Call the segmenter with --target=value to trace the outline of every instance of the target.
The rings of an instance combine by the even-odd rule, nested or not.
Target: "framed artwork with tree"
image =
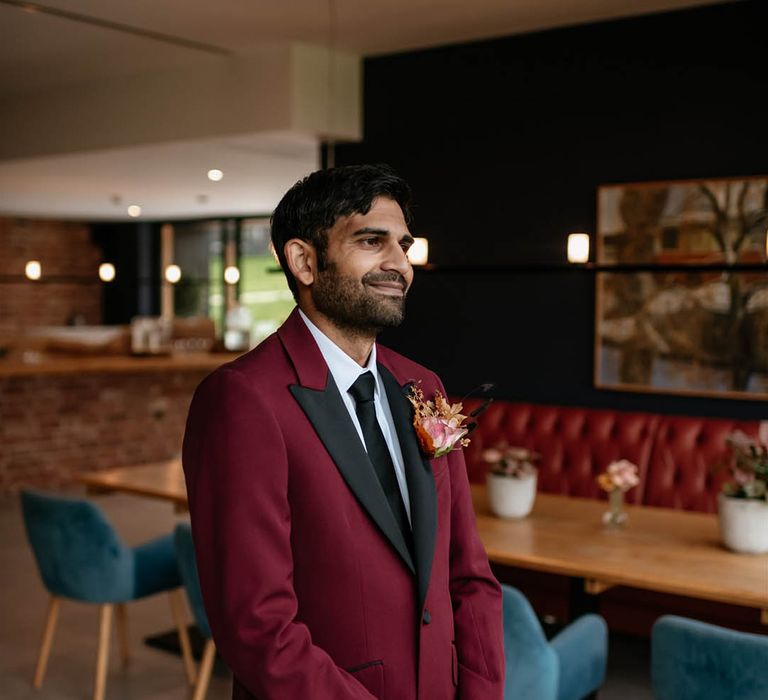
[[[603,265],[619,265],[616,271],[597,274],[595,340],[595,385],[602,388],[753,399],[768,397],[768,176],[608,185],[598,187],[597,261]],[[621,265],[640,266],[641,271],[621,270]]]

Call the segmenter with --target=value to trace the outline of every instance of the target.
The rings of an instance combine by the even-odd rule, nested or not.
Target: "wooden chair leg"
[[[100,623],[96,675],[94,689],[94,700],[104,700],[109,656],[109,647],[114,604],[104,604],[100,606]]]
[[[195,688],[192,700],[204,700],[206,695],[216,654],[216,649],[213,640],[209,639],[205,645]]]
[[[197,675],[184,614],[184,600],[182,590],[179,588],[169,592],[169,597],[172,615],[177,629],[187,681],[190,686],[194,686]]]
[[[128,637],[127,616],[126,606],[124,603],[116,604],[115,616],[118,638],[118,642],[120,650],[123,667],[125,667],[129,664],[130,660]]]
[[[33,681],[33,687],[39,690],[42,686],[58,617],[60,599],[54,596],[51,596],[40,650]]]

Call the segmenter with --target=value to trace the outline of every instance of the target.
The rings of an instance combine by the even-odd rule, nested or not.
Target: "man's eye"
[[[363,241],[364,245],[369,246],[375,246],[379,244],[381,240],[377,237],[372,237],[370,238],[363,239]]]

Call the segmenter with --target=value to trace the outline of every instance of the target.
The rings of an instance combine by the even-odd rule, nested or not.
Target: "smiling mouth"
[[[378,293],[388,296],[399,297],[403,297],[405,293],[404,286],[399,282],[368,282],[367,285],[372,288]]]

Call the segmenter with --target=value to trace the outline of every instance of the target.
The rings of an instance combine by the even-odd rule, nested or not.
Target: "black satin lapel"
[[[411,506],[411,516],[414,538],[414,548],[420,607],[425,600],[430,578],[434,551],[437,522],[437,509],[434,479],[429,461],[421,452],[413,426],[413,409],[402,388],[388,369],[379,363],[378,367],[387,395],[403,456]]]
[[[372,465],[355,429],[332,376],[329,371],[326,389],[322,391],[294,385],[288,388],[301,406],[336,465],[345,481],[363,507],[400,555],[412,572],[416,573],[413,561],[401,531],[390,508]]]

